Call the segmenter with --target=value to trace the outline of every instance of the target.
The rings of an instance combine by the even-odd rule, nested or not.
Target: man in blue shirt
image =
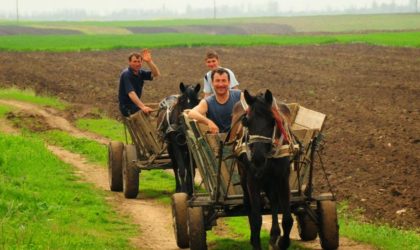
[[[159,70],[152,60],[151,53],[147,48],[140,53],[131,53],[128,59],[129,63],[129,67],[123,70],[120,76],[119,95],[119,106],[121,113],[125,116],[129,116],[140,110],[147,114],[148,114],[153,110],[147,106],[140,100],[142,93],[144,81],[150,81],[159,76],[160,76]],[[143,61],[146,62],[150,69],[150,71],[141,69]]]
[[[230,89],[230,83],[229,72],[223,68],[219,68],[212,71],[211,77],[212,79],[212,86],[214,89],[214,95],[209,96],[200,101],[201,102],[188,113],[188,118],[197,120],[197,122],[205,124],[208,126],[211,133],[222,133],[226,132],[230,129],[232,116],[233,107],[240,99],[242,94],[240,90]]]

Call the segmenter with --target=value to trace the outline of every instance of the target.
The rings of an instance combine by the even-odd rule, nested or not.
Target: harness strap
[[[286,143],[290,143],[288,135],[284,127],[283,123],[283,119],[280,114],[278,110],[274,107],[272,107],[272,110],[273,116],[276,122],[277,127],[280,131],[282,135],[283,136]]]

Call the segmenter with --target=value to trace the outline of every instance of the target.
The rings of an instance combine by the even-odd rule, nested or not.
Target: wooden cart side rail
[[[218,184],[219,186],[220,194],[219,198],[224,199],[223,197],[234,195],[242,195],[243,191],[241,185],[233,185],[236,184],[240,184],[238,171],[234,159],[227,159],[222,161],[222,165],[220,171],[221,179],[219,185],[217,179],[219,168],[219,155],[220,143],[224,136],[217,134],[208,134],[203,131],[205,128],[193,120],[188,119],[187,115],[183,114],[183,119],[186,125],[186,134],[189,138],[189,149],[193,148],[199,171],[203,178],[206,188],[209,187],[211,188],[206,190],[214,197],[216,190]],[[233,149],[224,147],[223,150],[223,154],[221,157],[231,154],[232,150]]]
[[[215,158],[207,143],[204,139],[202,132],[197,127],[195,122],[188,119],[187,115],[183,113],[182,118],[185,125],[186,134],[188,146],[194,157],[196,164],[204,183],[207,190],[211,195],[213,197],[215,197],[215,192],[217,183],[216,179],[217,173],[213,170],[217,168],[215,161]]]
[[[152,123],[149,116],[145,115],[143,112],[139,111],[129,117],[125,117],[124,121],[127,127],[133,142],[136,146],[139,156],[139,158],[143,160],[152,158],[156,158],[160,155],[165,151],[165,144],[159,140],[157,136],[157,132]]]
[[[304,150],[304,154],[297,160],[300,161],[299,178],[301,185],[301,189],[304,190],[309,180],[310,165],[311,145],[313,139],[316,135],[322,131],[326,119],[326,115],[322,113],[312,110],[306,108],[296,103],[287,104],[287,105],[291,111],[291,122],[292,120],[291,128],[293,133],[299,140],[303,144]],[[291,171],[291,173],[289,181],[291,190],[299,190],[298,175],[299,174],[295,171]],[[296,170],[296,166],[292,167]],[[297,164],[296,162],[292,164]]]
[[[191,139],[194,137],[190,134],[193,132],[189,131],[186,131],[186,137],[188,146],[197,166],[200,176],[211,176],[211,175],[207,170],[207,169],[200,167],[207,164],[206,161],[205,157],[203,157],[201,153],[200,154],[201,148],[200,144],[198,141]],[[210,193],[213,193],[212,190],[215,190],[215,184],[210,181],[206,180],[203,180],[204,186],[205,184],[205,189],[210,191]]]

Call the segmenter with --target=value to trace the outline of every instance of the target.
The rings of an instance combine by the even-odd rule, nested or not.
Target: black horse
[[[185,109],[190,109],[196,106],[199,102],[198,94],[200,90],[200,84],[192,85],[185,85],[181,82],[179,86],[181,94],[177,96],[170,96],[164,99],[160,104],[160,108],[158,116],[158,128],[163,136],[162,136],[167,143],[167,148],[172,164],[175,175],[176,183],[176,192],[184,192],[190,195],[192,194],[193,186],[193,174],[190,167],[192,163],[186,141],[185,135],[181,126],[179,117]]]
[[[246,89],[244,93],[245,100],[249,107],[246,111],[239,102],[234,108],[231,138],[239,136],[246,146],[238,156],[238,165],[241,178],[241,183],[244,193],[244,206],[247,211],[251,230],[251,242],[253,249],[261,249],[260,237],[260,233],[262,222],[262,209],[264,205],[261,196],[263,190],[269,201],[272,217],[272,225],[270,233],[270,246],[274,249],[287,249],[290,244],[290,240],[289,236],[293,223],[290,206],[290,189],[289,185],[290,165],[289,157],[284,157],[278,158],[272,155],[274,144],[278,143],[279,136],[283,135],[280,140],[287,143],[287,136],[284,132],[283,124],[279,124],[279,112],[277,108],[273,108],[273,98],[272,93],[268,90],[255,96],[250,95]],[[282,222],[283,234],[280,238],[281,232],[278,221],[278,213],[283,213]]]

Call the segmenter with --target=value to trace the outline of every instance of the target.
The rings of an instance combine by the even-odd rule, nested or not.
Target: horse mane
[[[229,135],[228,142],[232,142],[236,139],[240,138],[241,135],[242,137],[242,130],[243,126],[241,122],[242,117],[243,117],[246,112],[241,102],[242,101],[240,101],[236,103],[233,108],[232,115],[231,129]]]

